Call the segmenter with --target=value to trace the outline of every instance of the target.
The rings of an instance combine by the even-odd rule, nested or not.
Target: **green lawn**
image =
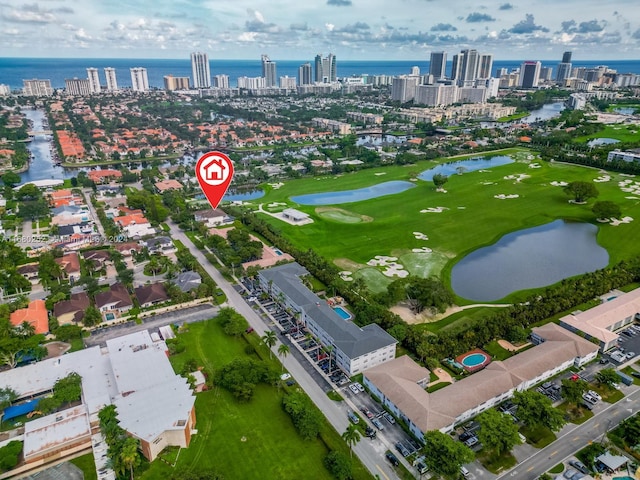
[[[540,168],[529,168],[526,158],[531,152],[511,149],[499,154],[511,153],[519,161],[508,165],[451,176],[445,186],[447,193],[436,192],[432,182],[416,181],[416,176],[439,162],[423,161],[413,165],[380,167],[353,173],[291,180],[279,189],[269,189],[259,203],[283,202],[310,215],[314,223],[302,226],[289,225],[272,217],[260,215],[265,221],[272,224],[297,247],[304,250],[312,248],[344,270],[355,272],[354,278],[362,277],[373,292],[383,291],[391,279],[383,275],[382,268],[366,264],[376,255],[396,256],[407,270],[417,275],[441,275],[447,282],[453,264],[472,251],[495,242],[507,233],[548,223],[559,218],[595,223],[599,228],[597,240],[610,253],[610,264],[640,255],[640,242],[634,241],[640,234],[640,220],[616,227],[596,223],[591,208],[593,201],[586,205],[571,205],[561,186],[554,186],[551,182],[592,181],[601,176],[597,170],[580,166],[538,161]],[[342,217],[371,219],[356,223],[339,222],[324,215],[327,207],[302,206],[290,200],[293,195],[356,189],[394,180],[413,181],[415,187],[404,192],[359,202],[339,205]],[[610,181],[595,183],[600,193],[599,200],[610,200],[620,205],[624,216],[640,219],[640,199],[622,190],[617,182],[629,178],[610,173]],[[507,301],[518,301],[524,298],[524,291],[507,296]],[[515,194],[519,197],[502,201],[494,197],[501,194]],[[503,178],[512,175],[528,175],[520,182]],[[412,250],[428,246],[433,252],[416,254]],[[444,207],[442,213],[420,212],[433,207]],[[417,239],[413,232],[424,233],[429,240]],[[457,299],[462,304],[471,302]]]
[[[637,141],[640,133],[640,126],[634,125],[621,125],[615,124],[613,125],[606,125],[604,129],[590,135],[576,138],[576,143],[585,143],[594,138],[610,138],[618,140],[622,142],[630,142]]]
[[[597,383],[592,383],[594,384],[590,384],[589,388],[597,392],[602,398],[602,400],[608,403],[615,403],[625,397],[622,391],[602,385],[598,385]]]
[[[193,437],[190,447],[181,451],[176,465],[176,469],[193,469],[194,465],[202,469],[212,469],[229,479],[260,478],[297,479],[306,472],[313,472],[314,478],[329,480],[331,476],[321,463],[329,450],[322,440],[307,442],[301,440],[290,419],[281,406],[282,391],[272,386],[260,385],[256,390],[254,397],[249,403],[239,403],[225,390],[218,388],[198,394],[196,400],[197,429],[199,433]],[[247,356],[246,350],[249,345],[245,339],[226,336],[214,320],[189,325],[189,331],[178,335],[186,347],[185,352],[169,357],[175,370],[179,372],[186,361],[192,358],[209,370],[214,370],[235,358]],[[173,468],[157,460],[141,475],[143,479],[164,480],[173,473]],[[326,424],[322,435],[348,452],[347,447],[330,425]],[[275,355],[271,361],[265,347],[259,344],[260,340],[252,333],[251,343],[258,348],[267,362],[271,362],[274,368],[280,368]],[[354,478],[362,479],[371,478],[361,465],[354,460]]]
[[[628,375],[633,378],[633,383],[636,385],[640,385],[640,379],[634,376],[632,376],[632,373],[636,373],[639,371],[634,368],[630,366],[628,366],[624,368],[623,367],[622,372]]]
[[[501,360],[499,361],[505,360],[514,354],[505,349],[499,345],[497,341],[491,341],[491,342],[483,346],[483,349],[492,356],[493,360]]]
[[[543,448],[550,444],[556,440],[556,435],[549,428],[541,426],[529,427],[525,426],[520,429],[520,431],[527,439],[528,443],[532,444],[535,448]]]
[[[506,452],[500,455],[496,455],[491,452],[486,452],[482,451],[478,456],[478,459],[483,466],[492,473],[497,474],[514,466],[517,464],[517,460],[510,452]]]
[[[70,462],[82,470],[84,475],[84,480],[97,480],[97,475],[95,463],[93,453],[91,453],[72,459]]]
[[[565,401],[557,407],[560,410],[565,413],[565,418],[570,422],[576,424],[581,424],[585,422],[590,418],[594,417],[594,413],[583,407],[577,409],[575,405]]]

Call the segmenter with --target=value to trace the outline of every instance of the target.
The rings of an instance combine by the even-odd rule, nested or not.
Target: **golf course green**
[[[311,248],[337,265],[348,279],[362,278],[372,291],[382,291],[392,280],[409,273],[420,276],[438,275],[447,281],[452,266],[469,252],[493,243],[507,233],[547,223],[557,219],[589,222],[599,226],[597,240],[609,253],[610,263],[640,255],[640,243],[636,240],[640,234],[640,179],[586,167],[541,161],[534,152],[524,149],[511,149],[487,153],[482,156],[511,155],[515,163],[488,169],[451,175],[444,187],[444,192],[437,191],[432,182],[417,180],[418,174],[440,163],[457,160],[462,157],[420,162],[414,165],[381,167],[342,175],[331,175],[288,181],[279,189],[267,189],[265,196],[252,204],[279,202],[308,213],[313,220],[311,224],[296,226],[260,213],[264,220],[274,225],[300,249]],[[289,199],[296,195],[362,188],[392,180],[412,181],[417,186],[403,192],[364,201],[328,207],[300,206]],[[584,205],[571,204],[562,187],[572,181],[594,182],[600,194],[597,200],[610,200],[619,205],[627,222],[616,226],[598,222],[591,209],[595,199]]]

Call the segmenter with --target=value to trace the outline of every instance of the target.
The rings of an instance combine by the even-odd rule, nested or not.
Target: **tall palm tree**
[[[131,480],[135,479],[134,478],[133,473],[134,467],[139,466],[141,462],[140,455],[138,448],[138,440],[132,437],[128,437],[124,442],[121,450],[119,456],[122,463],[124,467],[129,469],[130,475]]]
[[[282,344],[279,346],[277,351],[283,362],[286,357],[290,352],[290,350],[289,346],[285,344]],[[284,363],[282,363],[282,372],[284,369]]]
[[[359,442],[361,438],[361,436],[355,424],[350,424],[342,435],[343,440],[349,445],[350,451],[350,455],[352,458],[352,452],[353,446]]]
[[[24,337],[29,337],[35,334],[35,326],[31,323],[25,320],[21,323],[19,327],[20,335]]]
[[[276,334],[272,331],[268,330],[262,338],[261,338],[264,343],[268,346],[270,355],[270,360],[272,357],[272,353],[271,348],[276,344],[277,340]]]

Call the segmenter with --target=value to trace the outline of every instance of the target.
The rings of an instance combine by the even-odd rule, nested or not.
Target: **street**
[[[340,435],[345,431],[350,423],[347,417],[347,406],[342,402],[336,402],[330,399],[323,390],[309,373],[297,355],[293,354],[286,357],[283,362],[284,366],[292,375]],[[208,261],[204,255],[180,229],[173,221],[167,221],[173,239],[181,241],[189,250],[226,295],[228,304],[245,318],[258,335],[262,337],[269,328],[256,312],[250,307],[236,290]],[[384,459],[384,452],[377,442],[364,438],[354,446],[353,450],[358,456],[368,470],[374,475],[380,476],[385,479],[398,479],[396,473]],[[276,353],[280,341],[271,349]],[[293,353],[296,348],[291,348]],[[305,358],[302,362],[308,362]]]

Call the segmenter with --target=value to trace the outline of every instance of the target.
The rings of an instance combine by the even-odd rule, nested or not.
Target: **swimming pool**
[[[114,313],[106,313],[105,316],[105,320],[107,321],[114,320],[116,318]]]
[[[349,320],[353,318],[352,314],[342,307],[338,306],[332,308],[343,320]]]
[[[274,253],[279,256],[283,255],[282,251],[276,248],[273,248]]]
[[[472,368],[482,364],[487,358],[487,356],[481,353],[474,353],[467,356],[462,360],[462,364],[467,367],[471,367]]]

